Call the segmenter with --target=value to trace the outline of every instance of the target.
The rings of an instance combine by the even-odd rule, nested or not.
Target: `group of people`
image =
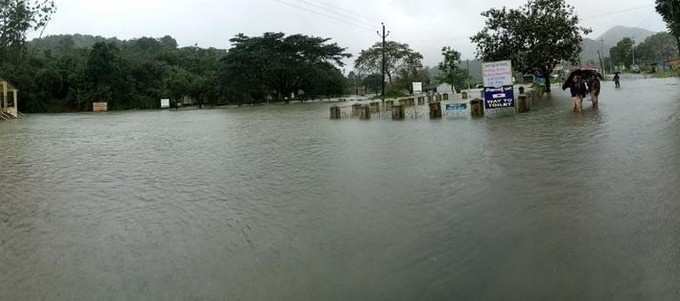
[[[599,97],[601,90],[601,86],[600,75],[596,73],[585,73],[581,74],[574,74],[563,84],[563,90],[570,89],[573,102],[573,112],[582,112],[583,102],[590,94],[593,104],[593,109],[597,110],[599,107]]]

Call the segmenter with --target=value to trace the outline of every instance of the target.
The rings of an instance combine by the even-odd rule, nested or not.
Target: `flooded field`
[[[587,102],[584,114],[571,114],[569,96],[560,90],[536,105],[531,113],[496,119],[328,121],[329,104],[278,105],[226,110],[132,112],[97,114],[32,115],[22,121],[0,122],[0,300],[641,300],[671,300],[680,298],[680,88],[680,79],[624,81],[622,90],[614,90],[611,82],[604,83],[600,112],[593,112]]]

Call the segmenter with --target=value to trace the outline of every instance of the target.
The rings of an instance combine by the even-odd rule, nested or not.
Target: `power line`
[[[653,4],[648,4],[642,6],[632,7],[616,11],[604,13],[596,15],[587,16],[582,18],[584,20],[603,17],[616,15],[647,8],[656,6]]]
[[[374,26],[374,23],[369,20],[369,19],[362,16],[356,12],[330,3],[324,2],[320,2],[309,0],[297,0],[303,2],[321,9],[325,10],[332,9],[336,15],[337,15],[352,19],[356,22],[370,26]]]
[[[372,28],[366,25],[353,22],[341,16],[317,10],[311,9],[307,7],[304,7],[294,3],[287,2],[283,0],[273,0],[286,6],[311,13],[317,15],[332,19],[339,22],[356,27],[364,31],[372,32],[373,30]]]

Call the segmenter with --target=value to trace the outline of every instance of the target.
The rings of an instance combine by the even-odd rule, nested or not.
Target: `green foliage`
[[[512,60],[514,68],[523,72],[539,70],[549,78],[556,65],[564,61],[577,63],[582,49],[583,36],[589,33],[590,29],[579,26],[580,21],[572,6],[567,4],[565,0],[529,0],[526,4],[518,9],[491,9],[482,13],[486,20],[486,26],[470,40],[477,45],[478,57],[486,61]],[[550,82],[546,80],[546,87],[549,91]]]
[[[159,108],[159,99],[168,98],[176,100],[188,97],[200,104],[219,104],[224,100],[217,88],[217,76],[220,60],[227,52],[223,50],[211,49],[201,49],[196,47],[176,48],[177,42],[171,37],[167,36],[159,39],[143,38],[127,41],[79,35],[71,36],[64,35],[56,37],[53,36],[34,40],[29,43],[25,59],[15,63],[3,62],[0,75],[14,82],[21,90],[20,110],[27,112],[54,112],[90,110],[92,101],[108,101],[111,110]]]
[[[380,74],[375,73],[364,77],[363,76],[362,83],[367,89],[369,93],[381,93],[382,85],[382,75]]]
[[[28,47],[41,52],[47,50],[51,51],[58,55],[64,54],[74,49],[91,49],[96,43],[103,42],[108,42],[120,47],[124,42],[116,38],[106,38],[99,36],[76,34],[71,35],[53,35],[32,40],[27,43]]]
[[[656,0],[656,9],[658,13],[662,16],[668,27],[671,33],[676,39],[676,43],[679,51],[680,49],[680,0]]]
[[[394,78],[404,72],[409,73],[422,68],[422,63],[423,55],[411,49],[408,44],[400,43],[393,41],[387,41],[385,48],[385,72],[389,83],[393,83]],[[370,48],[362,51],[360,55],[355,62],[355,68],[362,73],[367,74],[382,74],[383,50],[382,43],[378,42]]]
[[[279,100],[286,100],[293,95],[303,94],[305,98],[342,94],[344,90],[345,79],[338,67],[344,66],[342,60],[351,56],[335,43],[329,43],[330,39],[300,35],[293,35],[287,36],[282,33],[266,33],[260,37],[250,37],[240,34],[231,40],[233,46],[221,60],[221,68],[218,75],[221,93],[231,99],[236,99],[239,103],[244,102],[262,101],[268,98]]]
[[[91,109],[91,103],[97,101],[107,101],[111,110],[142,109],[154,109],[159,107],[161,98],[169,98],[176,102],[187,97],[199,105],[239,104],[249,102],[263,102],[269,97],[282,100],[294,93],[303,99],[325,96],[334,96],[344,94],[347,82],[339,68],[343,59],[349,56],[344,49],[326,39],[299,35],[267,34],[259,38],[235,37],[238,41],[230,51],[211,48],[206,49],[195,47],[177,48],[177,41],[168,36],[157,39],[145,37],[127,41],[80,35],[52,36],[30,42],[22,60],[14,62],[0,61],[0,76],[14,82],[20,89],[20,110],[26,112],[45,112],[86,111]]]
[[[436,78],[439,83],[444,83],[448,84],[452,86],[452,90],[455,88],[460,88],[464,86],[466,81],[468,78],[468,74],[467,70],[463,70],[458,66],[461,64],[460,60],[461,54],[457,51],[449,47],[444,47],[442,50],[442,54],[444,59],[439,65],[440,75]]]
[[[403,93],[404,89],[400,89],[396,87],[393,86],[393,87],[388,88],[385,93],[385,98],[397,98],[409,96],[409,94]]]
[[[668,61],[674,58],[678,52],[678,45],[674,36],[666,32],[661,32],[650,37],[636,47],[636,56],[641,63],[646,64],[650,64]]]
[[[158,39],[146,37],[127,41],[82,35],[64,35],[42,38],[26,43],[27,32],[44,28],[55,10],[53,0],[0,0],[0,76],[15,83],[21,91],[19,110],[26,112],[54,112],[90,110],[92,102],[107,101],[111,110],[159,108],[161,98],[170,98],[177,101],[188,97],[201,106],[205,104],[216,105],[226,102],[239,104],[248,101],[262,101],[270,97],[282,99],[294,93],[309,98],[319,96],[334,96],[344,93],[346,80],[338,67],[343,66],[343,59],[350,57],[344,49],[324,38],[295,35],[286,36],[281,33],[267,33],[260,37],[251,38],[240,34],[231,40],[235,46],[228,51],[211,48],[205,49],[194,47],[179,48],[176,40],[168,35]]]
[[[613,63],[617,66],[624,66],[629,69],[633,63],[633,59],[634,41],[629,38],[625,38],[619,42],[618,42],[616,46],[610,49],[610,56]]]
[[[15,62],[22,59],[21,56],[23,53],[26,36],[29,31],[35,31],[45,27],[56,9],[54,2],[51,0],[0,0],[0,60],[4,61],[11,60]]]
[[[389,90],[406,91],[412,92],[414,82],[420,82],[427,86],[432,83],[428,70],[423,68],[418,68],[416,69],[403,69],[399,71],[399,75],[397,79],[389,86]]]

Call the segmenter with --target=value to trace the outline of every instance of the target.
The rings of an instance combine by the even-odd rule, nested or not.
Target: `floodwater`
[[[33,115],[24,120],[0,124],[0,300],[678,300],[680,294],[680,79],[625,81],[620,91],[605,84],[600,112],[571,113],[567,94],[560,91],[536,105],[531,113],[506,118],[389,121],[328,120],[328,104],[315,104],[178,112],[135,112],[100,114]]]

